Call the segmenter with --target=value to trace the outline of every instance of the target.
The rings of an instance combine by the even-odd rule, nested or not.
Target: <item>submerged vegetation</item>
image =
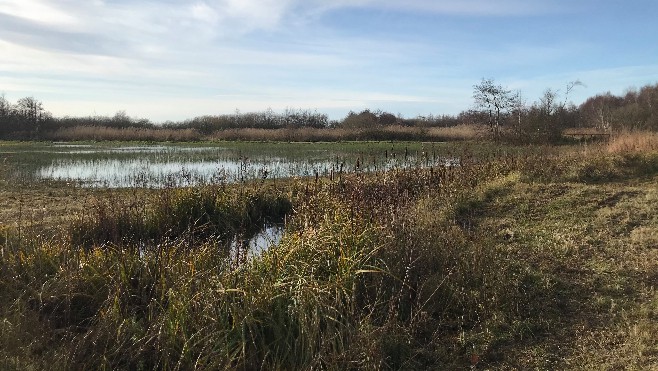
[[[328,175],[163,189],[103,189],[55,188],[34,184],[56,202],[70,202],[82,194],[90,200],[83,206],[52,219],[35,221],[22,209],[0,225],[0,369],[418,369],[513,368],[564,369],[620,368],[647,369],[658,367],[656,270],[658,262],[658,140],[655,135],[618,135],[606,143],[541,148],[507,147],[485,152],[475,144],[459,153],[459,166],[418,166],[362,172],[354,168]],[[231,243],[239,236],[249,236],[270,223],[284,224],[281,240],[259,254],[247,254]],[[4,179],[2,184],[7,196],[23,196]]]

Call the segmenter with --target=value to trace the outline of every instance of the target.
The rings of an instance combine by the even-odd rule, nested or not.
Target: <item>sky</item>
[[[548,88],[560,93],[560,99],[580,103],[590,96],[606,92],[621,95],[630,88],[658,83],[658,1],[652,0],[433,0],[4,0],[0,0],[0,92],[12,103],[25,96],[36,97],[55,116],[113,115],[121,110],[132,117],[149,119],[155,122],[176,121],[206,115],[273,110],[280,113],[287,109],[317,110],[335,120],[346,116],[350,111],[381,110],[408,117],[423,115],[457,114],[473,107],[473,87],[484,77],[521,94],[530,105]],[[583,82],[566,95],[566,86],[573,81]]]

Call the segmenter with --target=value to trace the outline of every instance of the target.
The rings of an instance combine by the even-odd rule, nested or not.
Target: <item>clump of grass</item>
[[[565,178],[582,182],[590,183],[595,182],[602,182],[619,181],[633,178],[650,177],[658,172],[658,153],[654,152],[635,152],[615,153],[611,154],[598,152],[598,155],[592,155],[577,161],[572,161],[570,166],[566,167]]]
[[[202,239],[214,238],[227,239],[240,232],[249,234],[261,228],[264,224],[282,222],[285,216],[291,211],[292,205],[287,196],[273,188],[250,186],[242,188],[219,185],[209,185],[195,188],[166,189],[147,200],[137,197],[119,199],[115,198],[97,200],[90,213],[83,213],[72,223],[70,230],[71,242],[76,245],[97,246],[109,244],[122,245],[152,242],[156,243],[165,239],[177,239],[184,238],[193,243],[195,239]]]
[[[214,244],[202,244],[190,250],[184,242],[168,243],[142,255],[130,249],[103,249],[79,250],[66,260],[52,250],[48,255],[52,272],[36,276],[45,282],[34,282],[39,292],[25,291],[24,298],[44,320],[39,322],[45,333],[62,333],[64,348],[58,348],[53,363],[64,368],[145,368],[182,369],[197,368],[216,369],[291,368],[331,365],[349,344],[349,335],[355,327],[353,289],[360,276],[376,271],[371,251],[375,242],[374,226],[353,225],[347,210],[336,209],[333,215],[314,227],[289,234],[277,249],[268,252],[260,259],[249,262],[235,269],[226,254]]]
[[[436,127],[428,128],[428,136],[439,140],[458,141],[465,141],[485,139],[489,134],[489,128],[483,125],[460,124],[460,125],[445,127]]]
[[[525,321],[538,315],[530,300],[540,296],[540,280],[520,262],[515,263],[512,253],[497,243],[495,235],[484,234],[477,229],[475,219],[488,199],[504,189],[508,183],[486,183],[473,195],[443,193],[441,198],[421,198],[408,205],[389,223],[390,229],[384,234],[393,236],[377,255],[384,262],[390,274],[371,287],[372,292],[363,294],[371,298],[385,286],[392,294],[382,301],[388,305],[374,305],[372,309],[370,328],[380,333],[377,359],[383,359],[390,368],[430,368],[465,367],[473,354],[484,359],[493,349],[499,336],[512,337],[523,334],[523,328],[505,328],[506,324]],[[449,334],[456,336],[458,341],[448,341]]]

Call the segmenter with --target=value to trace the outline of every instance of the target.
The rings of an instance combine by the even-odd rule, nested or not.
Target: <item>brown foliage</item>
[[[193,129],[172,129],[150,128],[137,128],[133,127],[121,128],[115,128],[103,126],[74,126],[76,127],[63,128],[44,134],[45,139],[52,140],[66,141],[87,140],[101,141],[106,140],[114,140],[123,141],[127,140],[146,141],[197,141],[201,139],[200,133]]]

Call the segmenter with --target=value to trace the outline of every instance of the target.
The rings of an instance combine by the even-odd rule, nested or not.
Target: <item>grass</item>
[[[323,142],[319,143],[297,142],[221,142],[205,143],[87,142],[69,143],[28,142],[0,143],[0,159],[6,170],[0,179],[12,179],[6,187],[27,190],[44,187],[53,188],[70,187],[69,182],[75,186],[102,188],[129,187],[161,187],[186,186],[223,181],[230,183],[263,178],[278,179],[294,176],[311,176],[357,170],[368,171],[396,167],[430,166],[440,164],[447,160],[458,158],[466,160],[474,157],[473,148],[477,148],[477,157],[493,156],[506,151],[510,153],[531,150],[505,146],[499,147],[491,144],[459,145],[451,143],[417,142]]]
[[[222,185],[208,185],[202,187],[174,189],[168,188],[162,191],[150,194],[140,193],[138,197],[125,198],[108,196],[102,199],[96,199],[91,206],[93,212],[81,213],[71,224],[68,231],[72,245],[89,247],[109,244],[120,245],[132,245],[157,244],[167,240],[185,241],[190,244],[199,239],[218,238],[225,240],[239,233],[253,234],[254,229],[268,223],[280,223],[293,207],[288,198],[278,190],[272,187],[257,186],[229,187]]]
[[[658,133],[637,131],[638,132],[623,132],[619,133],[613,137],[607,147],[608,152],[613,153],[628,153],[639,152],[654,151],[658,150]]]
[[[306,128],[272,129],[242,128],[221,130],[210,134],[209,139],[227,141],[275,141],[298,142],[328,142],[351,141],[466,141],[480,139],[487,135],[487,130],[483,126],[463,124],[451,127],[433,127],[429,128],[398,126],[388,126],[371,129],[361,128]]]
[[[65,141],[165,141],[182,142],[199,141],[202,137],[196,130],[190,129],[141,128],[132,127],[124,128],[117,128],[105,126],[78,126],[62,128],[44,134],[44,140]]]
[[[119,128],[104,126],[83,125],[71,127],[61,128],[44,134],[42,139],[60,141],[156,141],[187,142],[204,140],[239,141],[275,141],[298,142],[326,142],[364,140],[385,140],[404,141],[413,140],[436,141],[453,141],[472,140],[482,138],[486,133],[486,128],[474,125],[460,125],[452,127],[439,127],[425,128],[394,126],[381,127],[373,130],[363,129],[333,128],[281,128],[273,129],[251,128],[230,128],[214,131],[208,134],[202,134],[198,130],[189,128],[145,128],[135,127]]]
[[[56,219],[67,227],[58,235],[36,226],[19,237],[15,219],[1,227],[2,262],[0,268],[0,368],[5,369],[458,369],[651,369],[658,366],[656,271],[658,259],[658,153],[645,147],[609,153],[609,144],[576,147],[531,149],[507,147],[481,151],[476,147],[461,148],[461,167],[409,168],[368,173],[345,172],[333,178],[301,178],[284,181],[146,191],[96,190],[95,199],[71,217]],[[226,249],[230,233],[285,215],[285,234],[276,246],[251,259],[245,259]],[[55,194],[61,202],[78,193]]]

